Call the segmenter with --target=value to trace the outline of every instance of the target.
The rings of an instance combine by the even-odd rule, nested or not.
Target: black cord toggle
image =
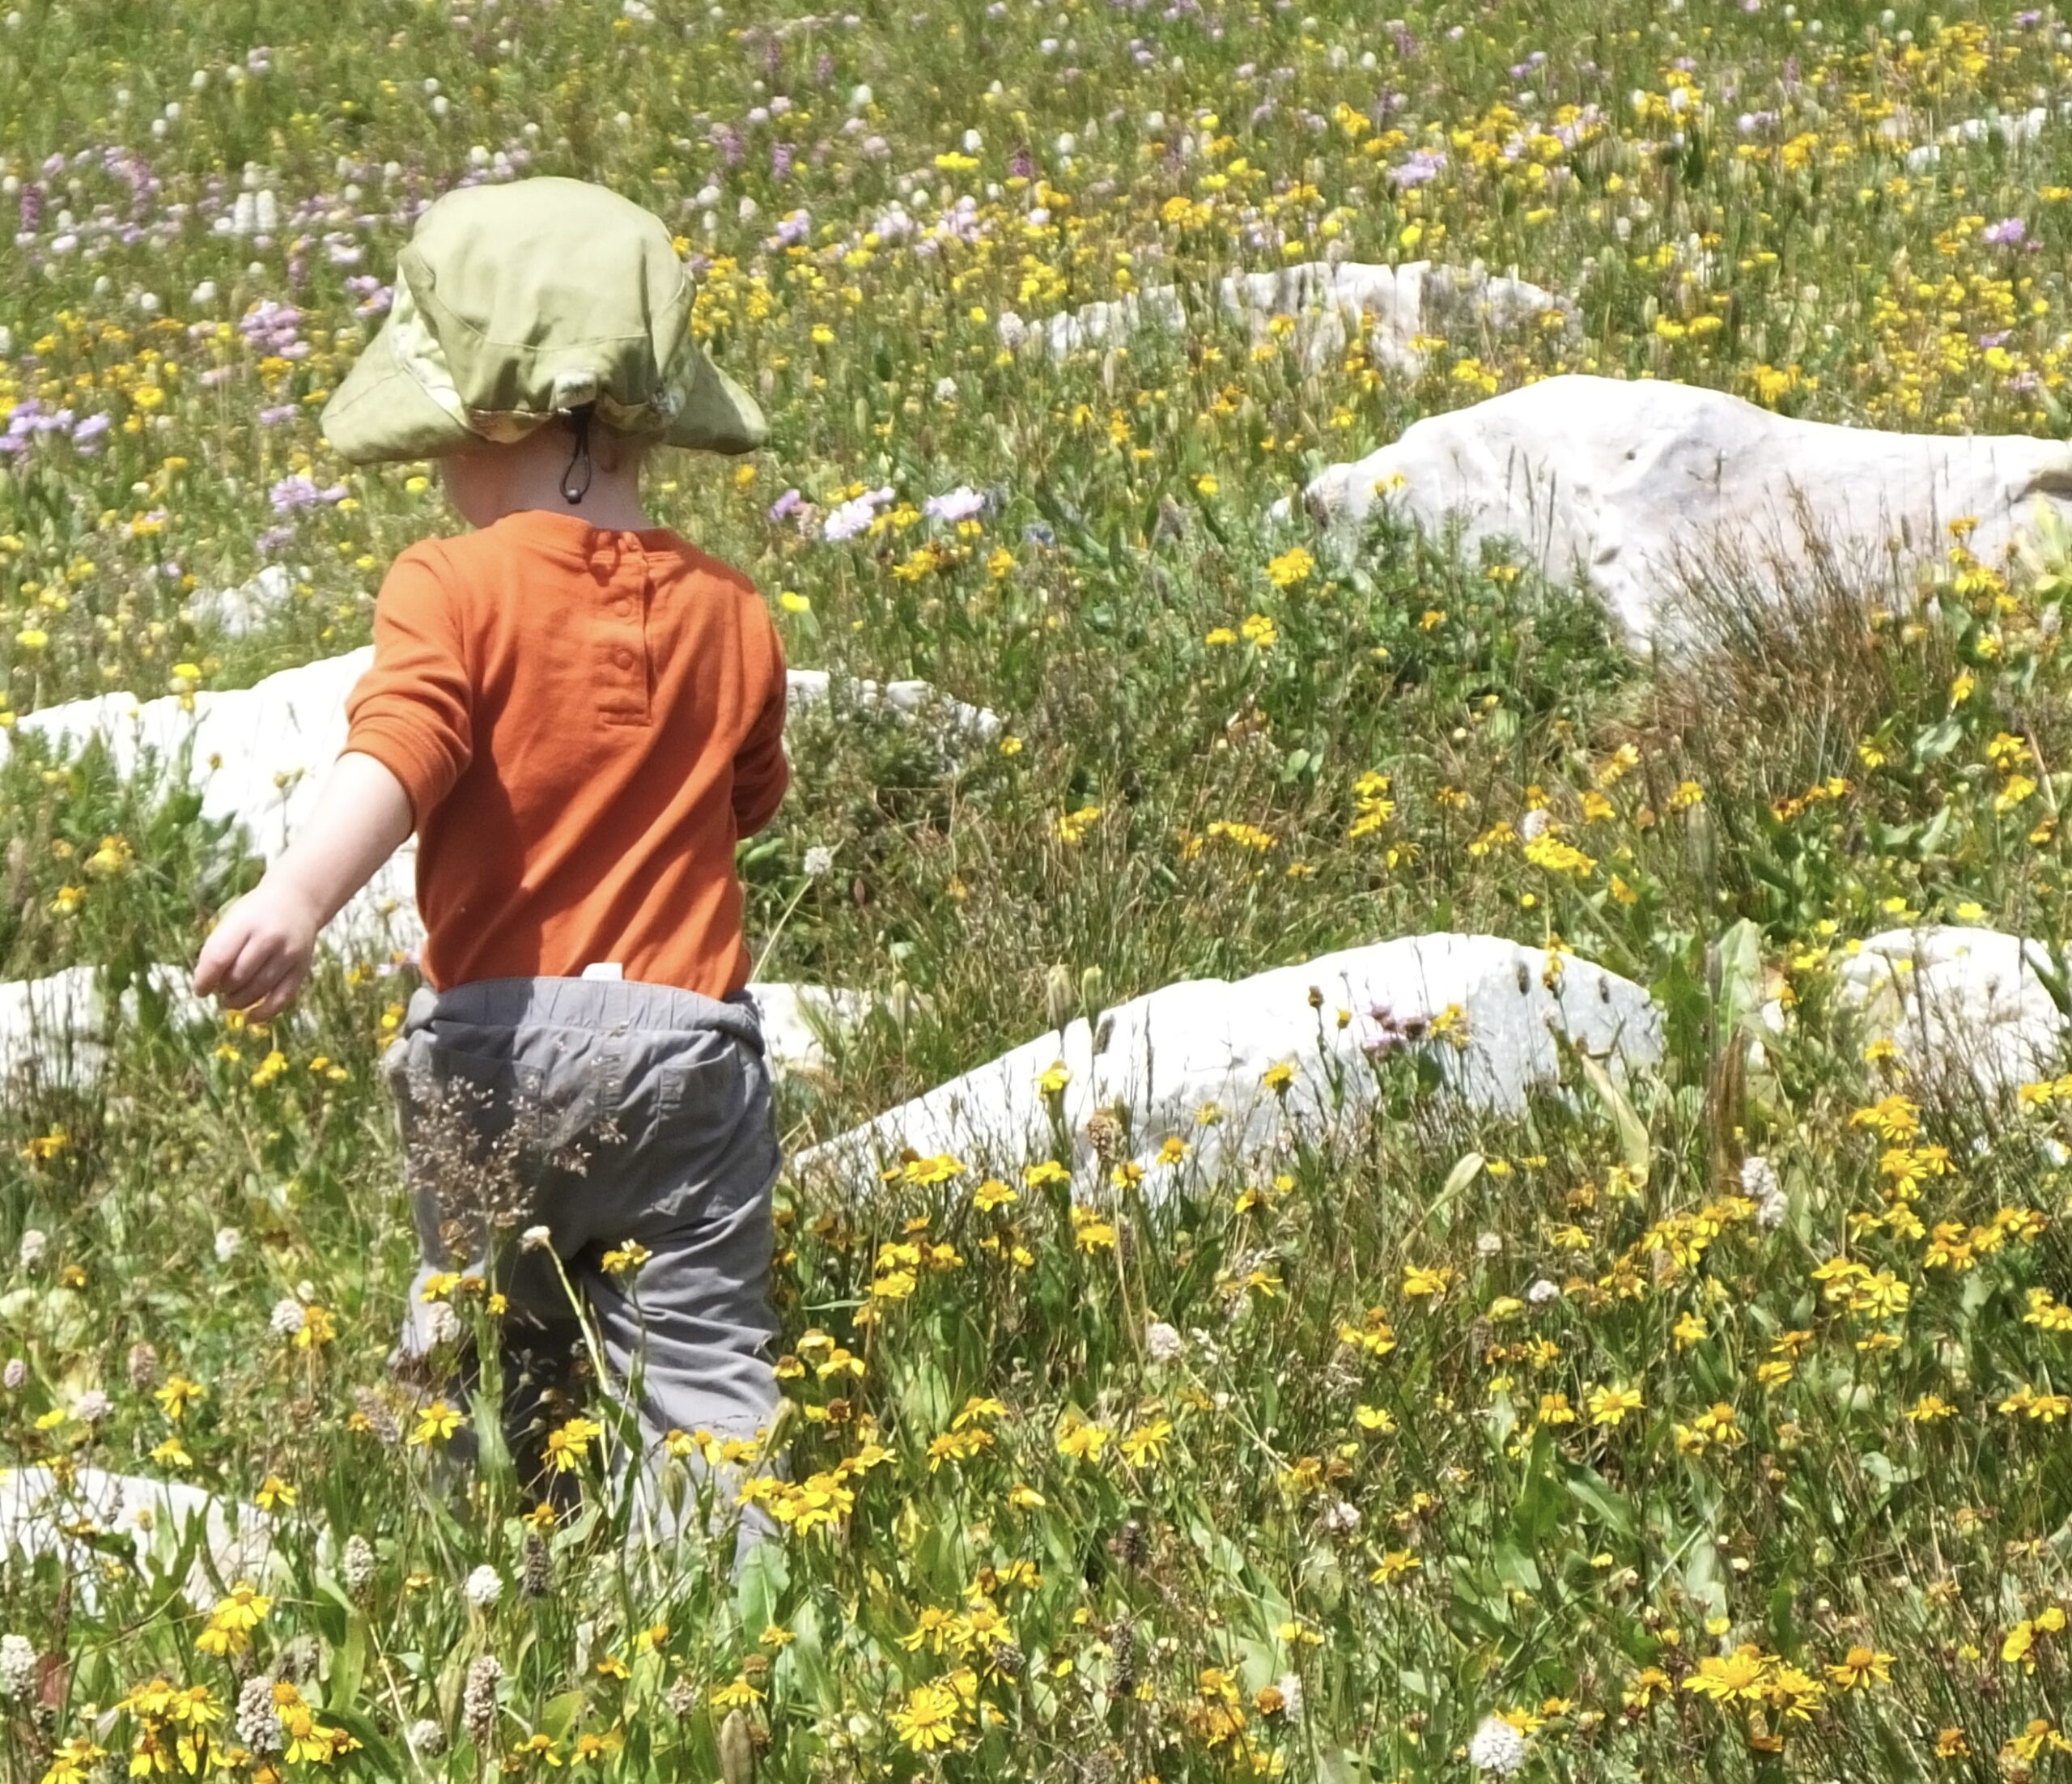
[[[571,457],[561,482],[560,492],[571,506],[579,505],[591,484],[593,469],[589,439],[592,409],[588,403],[572,410],[567,419],[576,438]],[[573,482],[579,465],[582,473],[580,484]]]

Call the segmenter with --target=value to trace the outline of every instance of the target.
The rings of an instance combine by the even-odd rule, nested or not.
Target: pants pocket
[[[738,1119],[748,1098],[746,1064],[741,1043],[732,1036],[711,1030],[698,1033],[661,1061],[656,1070],[656,1113],[661,1123],[687,1125],[707,1134],[724,1131]]]
[[[517,1160],[550,1160],[592,1138],[597,1119],[598,1092],[593,1072],[580,1067],[554,1071],[507,1053],[486,1052],[435,1040],[422,1033],[410,1039],[408,1055],[396,1077],[406,1132],[424,1136],[434,1124],[483,1149],[506,1151]]]

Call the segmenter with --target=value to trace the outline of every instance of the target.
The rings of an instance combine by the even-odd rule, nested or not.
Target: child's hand
[[[244,1009],[253,1021],[267,1021],[291,1002],[309,971],[316,934],[410,832],[413,816],[407,792],[392,771],[370,754],[349,750],[340,754],[318,794],[316,806],[291,845],[272,864],[258,887],[228,907],[197,958],[193,986],[197,996],[216,992],[227,1007]]]
[[[203,946],[197,962],[193,985],[197,996],[219,995],[227,1008],[242,1009],[252,1022],[268,1021],[291,1002],[308,973],[324,914],[305,892],[276,873],[270,873],[259,886],[230,906]]]

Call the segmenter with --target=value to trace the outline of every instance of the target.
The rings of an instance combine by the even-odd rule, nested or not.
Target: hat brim
[[[693,359],[683,406],[662,436],[668,444],[737,456],[761,447],[768,437],[767,423],[758,405],[749,393],[722,371],[702,349],[687,342],[686,349]]]
[[[367,464],[443,457],[471,449],[486,443],[434,401],[395,355],[393,331],[385,325],[364,350],[321,412],[321,427],[331,447],[351,464]]]
[[[490,443],[435,401],[395,352],[392,329],[384,324],[327,402],[320,418],[322,431],[333,449],[351,464],[373,464],[440,457],[478,448]],[[682,406],[660,438],[671,446],[733,456],[755,450],[768,439],[767,423],[756,401],[696,346],[686,342],[685,351],[691,356]]]

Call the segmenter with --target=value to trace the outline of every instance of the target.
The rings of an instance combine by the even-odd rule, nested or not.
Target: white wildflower
[[[422,1324],[427,1345],[434,1349],[458,1343],[464,1335],[464,1329],[457,1315],[448,1302],[440,1300],[427,1304]]]
[[[494,1606],[503,1595],[503,1582],[500,1574],[493,1565],[484,1564],[471,1570],[464,1584],[464,1595],[469,1604],[479,1609],[486,1609]]]
[[[1500,1254],[1504,1247],[1501,1237],[1494,1231],[1485,1231],[1476,1237],[1475,1247],[1477,1254],[1483,1257],[1492,1257]]]
[[[1153,1320],[1148,1323],[1145,1333],[1145,1348],[1150,1360],[1161,1364],[1175,1361],[1185,1353],[1186,1342],[1173,1325],[1161,1320]]]
[[[19,1266],[25,1270],[35,1269],[42,1263],[47,1253],[48,1243],[47,1235],[40,1230],[31,1228],[23,1231],[19,1242]]]
[[[1275,1688],[1282,1699],[1282,1714],[1291,1726],[1301,1722],[1304,1705],[1303,1688],[1300,1676],[1289,1671],[1276,1680]]]
[[[214,1238],[214,1255],[219,1264],[228,1264],[241,1248],[243,1242],[241,1232],[236,1228],[226,1226],[217,1230]]]
[[[348,1591],[356,1595],[365,1592],[374,1579],[378,1562],[374,1550],[364,1536],[356,1532],[348,1536],[342,1552],[341,1574]]]
[[[1530,843],[1546,832],[1551,822],[1550,813],[1543,809],[1536,807],[1525,813],[1516,827],[1522,841]]]
[[[1522,1766],[1527,1753],[1524,1738],[1514,1727],[1497,1715],[1486,1716],[1471,1737],[1467,1750],[1468,1762],[1478,1769],[1501,1777],[1511,1776]]]
[[[0,1637],[0,1697],[15,1701],[27,1697],[35,1680],[38,1657],[33,1645],[21,1634],[11,1633]]]
[[[1788,1212],[1788,1204],[1777,1174],[1768,1158],[1756,1154],[1743,1160],[1739,1177],[1743,1191],[1756,1203],[1756,1217],[1759,1224],[1768,1230],[1781,1226]]]
[[[1357,1530],[1361,1522],[1361,1514],[1357,1509],[1347,1501],[1337,1500],[1327,1506],[1319,1516],[1319,1523],[1327,1533],[1336,1536],[1349,1536]]]
[[[550,1228],[543,1225],[535,1225],[524,1229],[520,1237],[520,1248],[528,1251],[543,1250],[551,1246],[552,1236]]]
[[[826,516],[822,527],[823,538],[834,543],[846,541],[867,530],[880,508],[893,501],[894,491],[885,486],[842,502]]]
[[[949,491],[927,498],[923,503],[923,513],[929,520],[953,525],[975,517],[984,507],[984,496],[964,484]]]
[[[1526,1290],[1526,1299],[1533,1305],[1542,1305],[1558,1297],[1561,1292],[1559,1286],[1548,1278],[1542,1277],[1535,1281]]]
[[[818,879],[826,877],[832,870],[834,851],[826,845],[814,845],[805,851],[802,869],[809,879]]]
[[[304,1322],[304,1310],[302,1304],[292,1298],[284,1298],[275,1303],[270,1317],[270,1329],[276,1336],[290,1339],[302,1331]]]

